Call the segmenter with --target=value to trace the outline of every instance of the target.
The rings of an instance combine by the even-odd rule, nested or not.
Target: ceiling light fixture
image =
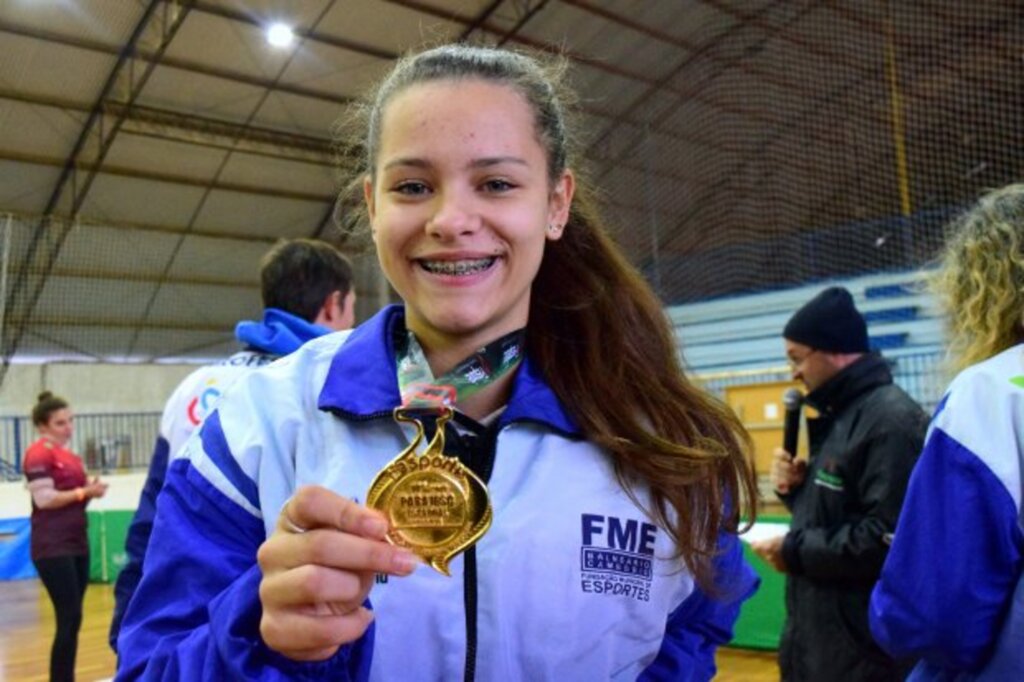
[[[272,46],[283,48],[290,46],[294,39],[293,29],[289,26],[281,22],[277,22],[268,27],[266,33],[267,40]]]

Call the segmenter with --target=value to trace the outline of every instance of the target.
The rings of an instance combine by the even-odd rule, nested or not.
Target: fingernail
[[[410,573],[415,570],[420,561],[415,554],[405,550],[397,550],[394,554],[392,560],[392,566],[394,571],[400,573]]]
[[[384,519],[374,516],[363,518],[361,525],[363,535],[375,537],[380,537],[385,535],[388,529],[388,524]]]

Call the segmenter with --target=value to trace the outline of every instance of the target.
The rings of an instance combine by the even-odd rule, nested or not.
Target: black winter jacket
[[[922,448],[929,417],[904,391],[895,385],[885,359],[868,353],[807,396],[807,402],[817,409],[821,417],[808,421],[811,456],[804,483],[790,494],[780,497],[792,513],[791,529],[784,541],[782,554],[788,570],[786,594],[787,618],[780,646],[780,664],[783,682],[863,682],[903,680],[912,662],[894,662],[871,639],[867,616],[870,593],[879,576],[904,497],[910,473]]]

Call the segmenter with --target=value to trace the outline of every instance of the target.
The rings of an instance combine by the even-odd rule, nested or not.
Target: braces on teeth
[[[437,274],[460,275],[469,274],[481,271],[487,268],[494,262],[493,258],[471,261],[459,261],[455,262],[449,261],[438,262],[422,261],[425,268],[429,271]]]

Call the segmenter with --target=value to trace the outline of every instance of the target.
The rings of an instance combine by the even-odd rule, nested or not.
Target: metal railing
[[[161,415],[158,411],[137,413],[75,414],[75,433],[69,447],[83,458],[87,470],[105,473],[116,471],[147,469],[159,430]],[[8,416],[0,418],[0,477],[10,480],[21,478],[24,450],[38,437],[29,417]]]
[[[923,353],[909,354],[889,359],[892,364],[894,381],[901,387],[930,414],[934,409],[941,397],[949,378],[944,373],[942,352],[932,351]],[[791,373],[787,366],[782,365],[758,370],[748,370],[733,372],[724,371],[711,374],[694,374],[693,379],[707,390],[719,397],[724,397],[724,388],[731,386],[778,382],[790,379]]]
[[[893,372],[894,380],[931,415],[938,403],[951,379],[945,372],[945,354],[940,351],[936,352],[904,355],[895,359]]]

